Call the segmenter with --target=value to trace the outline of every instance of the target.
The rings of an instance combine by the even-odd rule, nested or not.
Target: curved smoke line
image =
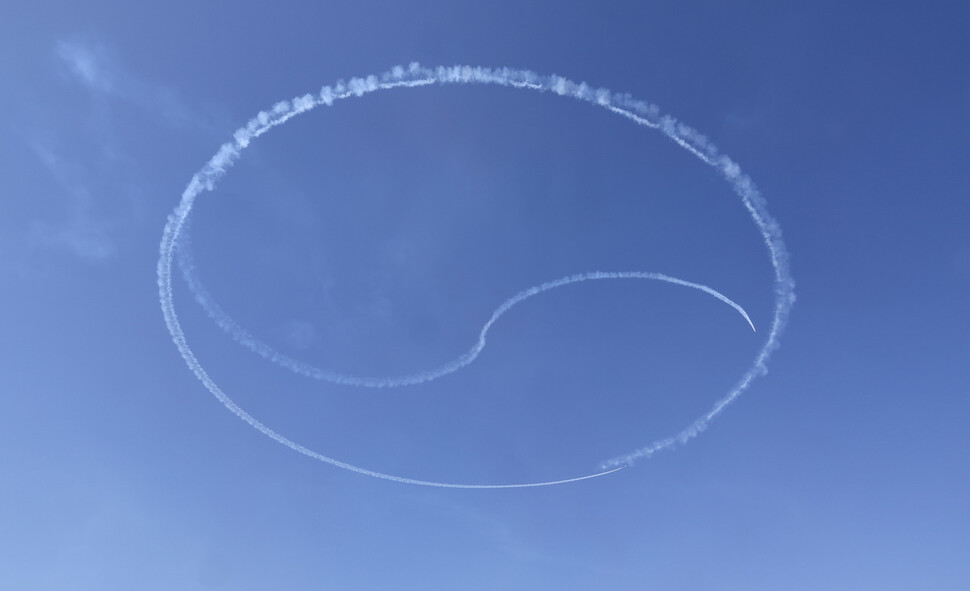
[[[754,379],[767,372],[767,361],[779,345],[779,340],[795,300],[794,283],[789,270],[788,256],[779,225],[768,212],[765,201],[752,182],[729,157],[719,153],[716,147],[698,132],[666,115],[661,115],[657,107],[629,96],[576,83],[556,75],[544,76],[528,71],[505,68],[495,69],[465,66],[426,68],[412,62],[408,68],[398,66],[378,76],[373,75],[323,87],[317,96],[308,94],[278,103],[269,111],[263,111],[234,133],[234,141],[225,143],[201,170],[194,175],[183,193],[179,204],[169,216],[163,232],[157,269],[160,303],[165,321],[174,343],[188,366],[208,390],[229,410],[263,434],[304,455],[358,473],[403,483],[452,488],[506,488],[543,486],[577,481],[609,474],[663,449],[670,449],[695,437],[727,406],[743,393]],[[402,87],[410,88],[434,84],[481,83],[552,92],[598,105],[644,126],[659,130],[679,145],[722,173],[751,215],[765,242],[774,271],[775,307],[769,336],[751,366],[730,391],[716,402],[710,410],[677,434],[602,463],[601,472],[564,480],[508,485],[472,485],[424,481],[371,471],[325,456],[292,441],[263,424],[233,402],[208,375],[189,347],[175,310],[172,277],[173,258],[196,198],[204,191],[211,191],[252,140],[293,117],[321,105],[330,106],[336,101],[376,91]],[[704,290],[734,306],[741,308],[710,288],[664,276],[665,280]],[[514,297],[525,298],[536,294],[527,290]],[[493,314],[492,323],[513,303]],[[559,285],[585,279],[564,278]]]
[[[696,289],[708,294],[734,308],[755,331],[754,324],[745,310],[738,304],[712,288],[659,273],[634,271],[628,272],[589,272],[577,274],[546,282],[522,291],[504,301],[494,312],[480,330],[476,344],[459,357],[432,369],[399,376],[383,377],[369,377],[344,374],[317,367],[283,354],[251,334],[224,311],[211,295],[196,274],[189,232],[184,232],[178,246],[178,263],[184,279],[196,301],[216,324],[236,341],[267,360],[308,378],[349,386],[375,388],[392,388],[429,382],[459,370],[475,361],[485,347],[487,334],[500,317],[517,304],[538,294],[570,284],[596,280],[609,280],[628,279],[655,280]]]

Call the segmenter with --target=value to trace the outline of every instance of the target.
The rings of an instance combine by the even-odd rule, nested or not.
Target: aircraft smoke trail
[[[432,369],[395,377],[365,377],[343,374],[319,368],[285,355],[252,335],[223,310],[210,294],[196,274],[189,233],[185,230],[178,245],[178,262],[183,278],[197,301],[213,321],[236,341],[266,359],[299,374],[310,378],[344,385],[375,388],[391,388],[428,382],[457,371],[475,361],[485,347],[487,334],[495,322],[516,304],[541,293],[570,284],[596,280],[638,279],[643,280],[655,280],[693,288],[713,296],[736,310],[755,331],[754,324],[744,309],[738,304],[712,288],[659,273],[633,271],[629,272],[589,272],[572,275],[531,287],[504,301],[494,312],[481,329],[476,343],[470,350],[453,360]]]
[[[269,111],[263,111],[234,133],[233,141],[225,143],[201,170],[192,177],[177,206],[169,216],[163,232],[157,269],[160,303],[165,321],[174,343],[188,366],[208,390],[228,409],[263,434],[304,455],[357,473],[409,484],[455,488],[501,488],[543,486],[599,477],[623,468],[662,449],[670,449],[697,436],[732,402],[745,391],[753,380],[767,372],[767,361],[777,348],[795,300],[794,283],[789,267],[789,256],[778,224],[767,210],[766,202],[750,179],[740,171],[740,167],[697,131],[667,115],[662,115],[655,105],[604,89],[598,89],[555,75],[543,76],[530,71],[505,68],[494,69],[466,66],[427,68],[413,62],[407,68],[398,66],[385,73],[324,86],[316,96],[308,94],[275,104]],[[424,481],[385,474],[358,467],[320,454],[288,439],[257,420],[233,402],[208,375],[189,347],[175,310],[172,277],[173,258],[196,198],[205,191],[211,191],[253,139],[297,115],[321,105],[331,106],[337,101],[381,90],[424,86],[434,84],[481,83],[552,92],[603,107],[640,125],[659,130],[680,146],[721,172],[750,214],[766,245],[774,272],[775,306],[769,334],[752,365],[730,391],[718,400],[709,411],[675,435],[604,462],[599,472],[566,480],[508,485],[471,485]],[[481,338],[492,323],[515,303],[557,285],[550,282],[518,294],[497,309],[481,333]],[[747,318],[742,309],[710,288],[657,274],[643,274],[657,279],[701,289],[733,306]],[[622,278],[586,274],[558,280],[559,285],[589,279]]]

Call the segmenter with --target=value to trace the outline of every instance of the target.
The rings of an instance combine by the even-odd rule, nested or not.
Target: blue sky
[[[367,2],[294,4],[271,10],[254,3],[175,2],[158,5],[48,3],[7,7],[0,23],[0,167],[7,189],[0,207],[1,332],[0,587],[31,589],[645,589],[964,589],[969,578],[968,443],[970,240],[964,157],[969,146],[968,10],[958,4],[822,3],[628,4]],[[564,486],[502,491],[439,490],[379,481],[313,461],[269,440],[234,417],[194,378],[172,343],[159,309],[155,270],[163,224],[190,179],[239,126],[277,101],[410,62],[520,67],[628,93],[699,129],[754,179],[785,232],[799,298],[768,375],[758,380],[696,440],[609,476]],[[307,380],[259,358],[214,327],[178,278],[174,298],[187,338],[208,372],[241,406],[273,428],[316,451],[371,469],[430,481],[507,483],[565,478],[595,471],[599,463],[680,431],[730,389],[762,345],[772,314],[772,269],[757,229],[724,179],[661,135],[575,100],[492,86],[435,86],[377,93],[304,114],[258,140],[193,213],[192,240],[199,276],[217,301],[245,328],[285,354],[345,374],[394,375],[432,368],[467,351],[496,305],[524,288],[570,274],[596,270],[661,272],[710,285],[745,307],[760,331],[754,334],[731,308],[695,290],[647,281],[591,281],[537,295],[502,316],[475,364],[426,385],[374,391]]]

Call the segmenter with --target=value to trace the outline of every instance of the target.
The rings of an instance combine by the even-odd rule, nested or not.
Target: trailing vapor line
[[[455,359],[432,369],[394,377],[366,377],[343,374],[319,368],[285,355],[252,335],[223,310],[210,294],[196,274],[189,233],[185,230],[178,245],[178,263],[184,279],[195,299],[214,322],[237,342],[264,358],[293,372],[313,379],[351,386],[375,388],[391,388],[428,382],[455,372],[475,361],[485,347],[487,334],[498,319],[518,303],[541,293],[570,284],[596,280],[609,280],[628,279],[655,280],[696,289],[708,294],[734,308],[755,331],[754,324],[745,310],[738,304],[712,288],[659,273],[633,271],[629,272],[589,272],[572,275],[531,287],[506,300],[498,307],[480,330],[476,344],[468,351]]]
[[[778,222],[768,213],[766,202],[750,179],[740,171],[740,167],[697,131],[660,112],[656,106],[629,96],[571,81],[556,75],[543,76],[529,71],[504,68],[494,69],[466,66],[427,68],[413,62],[407,68],[399,66],[378,76],[373,75],[323,87],[317,95],[308,94],[278,103],[270,110],[261,112],[233,134],[233,141],[225,143],[200,171],[195,174],[182,194],[179,204],[169,216],[163,232],[157,269],[160,303],[165,321],[174,343],[188,366],[208,390],[229,410],[263,434],[304,455],[358,473],[403,483],[452,488],[507,488],[544,486],[594,478],[611,473],[663,449],[671,449],[697,436],[758,377],[767,372],[767,361],[776,349],[795,300],[794,282],[789,269],[789,257]],[[175,311],[172,277],[173,259],[196,199],[203,192],[212,190],[253,139],[297,115],[322,105],[331,106],[337,101],[381,90],[426,86],[434,84],[494,84],[543,92],[548,91],[603,107],[640,125],[657,129],[683,148],[722,173],[749,212],[765,243],[774,272],[774,313],[768,337],[749,368],[731,390],[717,401],[710,410],[677,434],[603,463],[599,472],[566,480],[508,485],[457,484],[417,480],[368,470],[318,453],[290,440],[257,420],[233,402],[208,375],[189,346]],[[622,278],[593,273],[568,277],[521,292],[500,306],[482,331],[481,338],[493,322],[512,305],[545,289],[589,279]],[[658,279],[700,289],[733,306],[751,322],[741,308],[711,288],[661,275],[644,273],[636,278]]]

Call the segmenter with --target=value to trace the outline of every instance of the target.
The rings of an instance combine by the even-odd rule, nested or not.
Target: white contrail
[[[193,176],[164,228],[157,268],[160,302],[167,327],[178,350],[189,367],[211,393],[231,411],[265,435],[307,456],[359,473],[403,483],[456,488],[500,488],[542,486],[598,477],[625,467],[662,449],[667,449],[696,437],[728,405],[744,392],[754,379],[767,372],[767,361],[778,345],[795,299],[794,283],[789,270],[788,254],[777,222],[768,213],[765,201],[752,182],[729,157],[719,153],[715,146],[695,130],[660,112],[656,106],[606,89],[597,89],[555,75],[545,76],[524,70],[462,66],[426,68],[412,62],[407,68],[400,66],[378,76],[373,75],[323,87],[318,95],[306,95],[277,103],[270,111],[263,111],[234,133],[234,141],[224,144],[202,169]],[[774,271],[775,307],[769,336],[751,366],[733,388],[715,403],[709,411],[677,434],[622,456],[605,461],[600,472],[575,478],[548,482],[507,485],[471,485],[424,481],[374,472],[319,454],[288,439],[261,423],[234,403],[207,374],[187,343],[175,310],[172,277],[173,258],[196,198],[205,190],[211,191],[252,140],[297,115],[321,105],[331,106],[335,101],[393,88],[426,86],[435,83],[443,84],[472,83],[493,84],[540,91],[549,91],[598,105],[644,126],[658,129],[679,145],[722,173],[751,215],[765,242]],[[480,334],[480,344],[491,324],[512,305],[545,289],[589,279],[632,278],[633,274],[593,274],[568,277],[522,292],[498,308]],[[735,307],[751,323],[744,310],[711,288],[658,274],[643,273],[635,277],[662,280],[700,289]]]
[[[531,297],[555,288],[570,284],[595,280],[639,279],[661,281],[697,289],[718,299],[735,309],[755,331],[754,325],[747,313],[740,305],[708,286],[657,273],[633,271],[629,272],[589,272],[572,275],[531,287],[506,300],[498,307],[480,330],[476,344],[468,351],[455,359],[432,369],[400,376],[386,377],[366,377],[343,374],[317,367],[285,355],[252,335],[223,310],[210,294],[196,274],[190,243],[190,233],[185,230],[178,245],[178,263],[183,277],[197,301],[213,321],[236,341],[266,359],[299,374],[310,378],[344,385],[375,388],[391,388],[428,382],[457,371],[473,362],[485,347],[487,334],[495,322],[512,307]]]

